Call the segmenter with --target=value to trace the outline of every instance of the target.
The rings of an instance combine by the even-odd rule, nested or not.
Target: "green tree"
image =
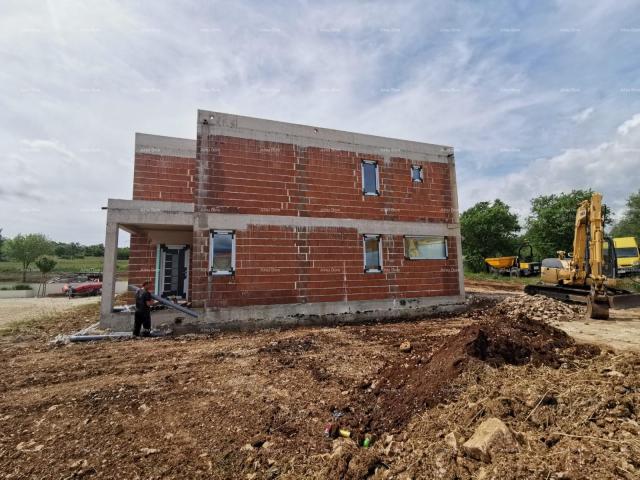
[[[577,207],[582,201],[591,199],[593,192],[590,188],[589,190],[573,190],[569,193],[564,193],[539,196],[531,200],[531,213],[526,220],[526,238],[533,247],[536,255],[542,258],[556,257],[556,251],[563,250],[570,253],[573,249],[573,242]],[[610,223],[610,210],[603,203],[603,218],[605,225]]]
[[[103,257],[104,255],[104,245],[102,244],[98,244],[94,245],[90,245],[86,247],[85,248],[85,255],[93,257]]]
[[[611,237],[633,237],[640,238],[640,189],[638,193],[632,194],[628,197],[626,204],[627,209],[617,223],[613,227],[611,231]]]
[[[47,274],[51,272],[54,268],[58,262],[48,257],[44,256],[35,261],[35,265],[37,266],[41,273],[41,290],[39,287],[39,292],[42,291],[42,296],[46,296],[46,290]]]
[[[3,261],[4,259],[4,250],[3,246],[5,242],[6,238],[2,236],[2,229],[0,229],[0,261]]]
[[[20,234],[6,242],[6,248],[8,256],[22,264],[23,276],[22,281],[26,283],[26,272],[29,266],[36,260],[43,255],[50,254],[52,247],[51,243],[43,234],[32,234],[24,235]]]
[[[460,218],[463,254],[468,268],[473,271],[480,271],[484,269],[484,258],[505,255],[513,255],[518,243],[517,233],[520,229],[517,215],[511,212],[509,206],[497,198],[493,203],[489,202],[479,202],[461,214]]]
[[[72,259],[79,258],[83,258],[85,254],[85,248],[77,242],[66,243],[62,242],[56,242],[54,247],[54,251],[55,255],[61,258]]]
[[[121,247],[117,249],[117,259],[120,260],[128,260],[130,255],[130,248],[128,247]]]

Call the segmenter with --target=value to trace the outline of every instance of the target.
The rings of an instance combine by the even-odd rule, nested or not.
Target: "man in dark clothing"
[[[143,336],[149,336],[151,327],[150,306],[154,303],[149,290],[150,286],[150,281],[145,281],[136,293],[136,308],[134,320],[134,326],[133,335],[136,337],[140,336],[141,325],[144,329],[142,333]]]

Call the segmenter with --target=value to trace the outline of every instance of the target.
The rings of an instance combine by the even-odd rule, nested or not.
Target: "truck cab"
[[[617,260],[618,276],[640,275],[640,256],[638,246],[635,237],[620,237],[613,239]]]

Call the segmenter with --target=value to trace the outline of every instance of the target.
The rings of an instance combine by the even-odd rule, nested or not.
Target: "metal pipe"
[[[168,307],[174,309],[192,317],[196,318],[200,317],[199,316],[198,312],[192,310],[182,306],[174,302],[168,300],[155,294],[151,293],[151,297],[155,300]],[[137,293],[140,288],[133,285],[129,285],[129,289]]]
[[[82,342],[97,341],[113,339],[126,339],[135,338],[131,332],[113,332],[106,334],[84,335],[75,334],[68,337],[70,342]],[[154,338],[159,337],[163,337],[168,334],[165,332],[152,331],[148,336]]]
[[[73,335],[68,337],[70,342],[81,342],[98,341],[110,339],[125,338],[131,338],[133,337],[132,333],[128,332],[113,332],[115,333],[96,335]]]

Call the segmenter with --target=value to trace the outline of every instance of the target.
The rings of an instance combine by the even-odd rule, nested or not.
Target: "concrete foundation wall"
[[[152,313],[152,328],[164,325],[168,326],[178,333],[243,329],[248,330],[267,328],[358,323],[373,321],[389,321],[410,319],[466,309],[464,296],[450,296],[445,297],[411,298],[399,300],[388,300],[337,302],[238,307],[204,311],[201,318],[195,319],[170,310],[165,310]],[[115,313],[101,317],[100,327],[114,331],[131,331],[133,326],[133,314]],[[180,323],[175,322],[175,318],[180,318]]]

